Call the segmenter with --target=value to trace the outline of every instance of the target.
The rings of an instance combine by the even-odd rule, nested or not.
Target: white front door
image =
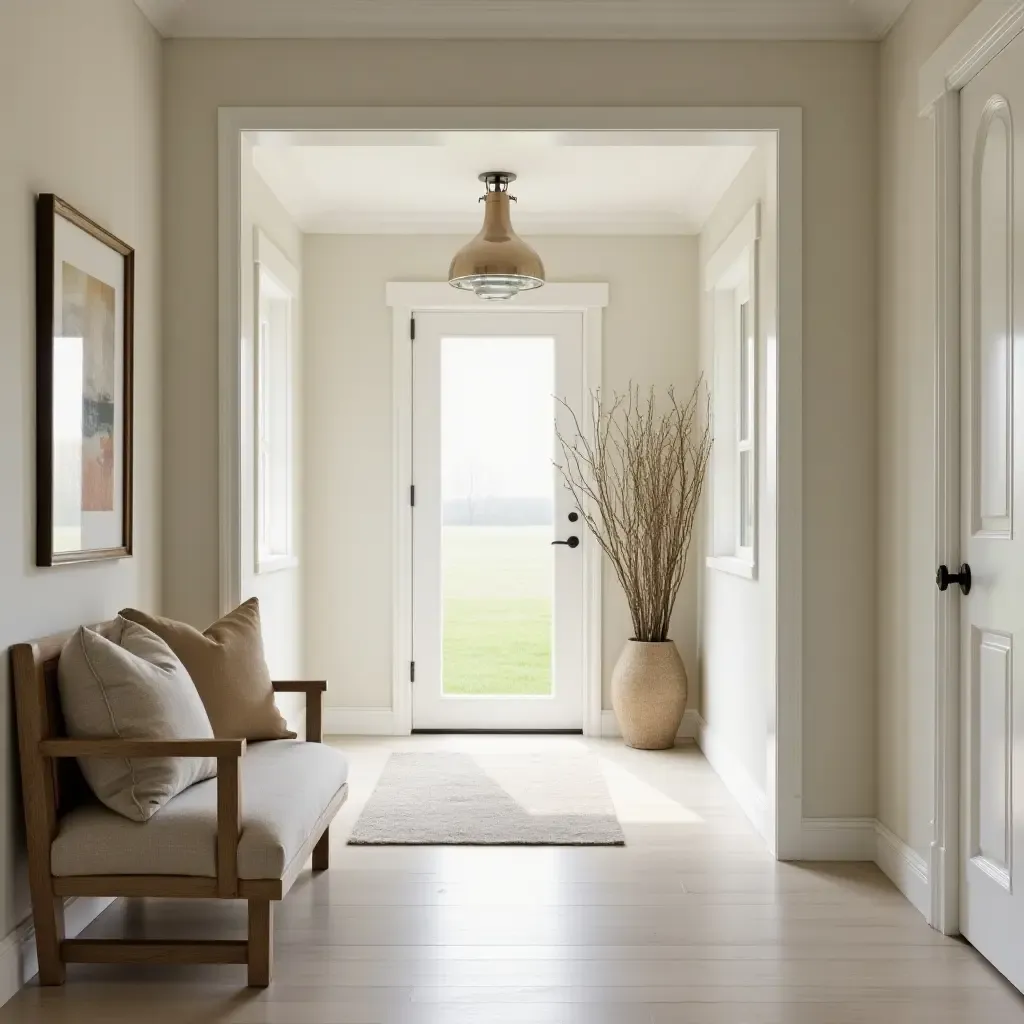
[[[413,358],[413,729],[488,730],[581,729],[583,725],[583,565],[590,540],[557,473],[555,424],[570,435],[573,419],[555,397],[564,399],[578,414],[583,407],[583,314],[503,311],[417,314]]]
[[[971,591],[961,599],[962,761],[961,930],[965,937],[1019,988],[1024,989],[1024,766],[1024,532],[1015,520],[1024,509],[1024,312],[1024,37],[1018,38],[967,86],[962,92],[962,314],[962,558],[970,566]]]

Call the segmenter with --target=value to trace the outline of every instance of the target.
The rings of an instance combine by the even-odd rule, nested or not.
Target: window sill
[[[732,556],[710,556],[705,559],[707,567],[726,573],[750,580],[757,580],[757,568],[755,563]]]
[[[257,559],[255,567],[255,575],[264,575],[280,571],[297,568],[299,563],[297,557],[290,555],[276,555],[261,559]]]

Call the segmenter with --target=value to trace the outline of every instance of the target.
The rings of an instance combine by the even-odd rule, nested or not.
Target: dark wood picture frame
[[[133,371],[135,254],[133,248],[55,195],[46,193],[37,197],[36,212],[36,564],[41,567],[128,557],[132,555],[133,526]],[[56,336],[55,275],[57,217],[64,219],[118,254],[123,262],[122,301],[123,326],[121,483],[122,487],[121,530],[120,543],[109,547],[71,551],[54,551],[54,340]]]

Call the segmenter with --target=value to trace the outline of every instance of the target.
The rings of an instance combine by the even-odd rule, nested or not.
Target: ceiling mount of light
[[[479,179],[486,184],[487,192],[481,199],[485,204],[484,223],[480,233],[455,255],[449,270],[449,282],[453,287],[474,292],[478,297],[490,300],[502,300],[511,298],[521,291],[542,287],[545,280],[544,266],[538,254],[514,232],[511,224],[510,202],[516,199],[507,192],[516,175],[509,172],[491,171],[479,175]]]

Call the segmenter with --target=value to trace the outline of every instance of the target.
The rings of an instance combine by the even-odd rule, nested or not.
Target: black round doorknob
[[[579,518],[579,514],[574,511],[569,513],[568,518],[569,522],[573,522],[573,523],[577,522]]]
[[[563,545],[574,549],[580,545],[580,539],[576,536],[571,536],[566,540],[557,540],[552,542],[552,546],[559,545]]]
[[[969,595],[972,584],[971,567],[966,563],[961,565],[958,573],[951,574],[945,564],[939,566],[936,575],[936,583],[939,590],[945,592],[951,584],[957,584],[964,595]]]

